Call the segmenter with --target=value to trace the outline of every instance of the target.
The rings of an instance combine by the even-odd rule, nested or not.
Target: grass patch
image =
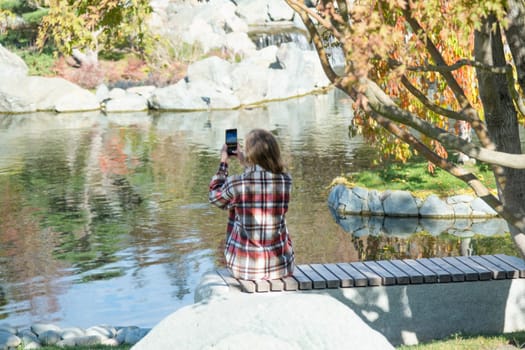
[[[485,350],[503,348],[510,345],[518,349],[522,349],[525,348],[525,331],[521,332],[517,332],[497,335],[476,335],[470,336],[458,334],[446,339],[413,346],[402,346],[396,347],[396,349],[403,350],[449,350],[453,349],[470,350]]]
[[[383,191],[388,189],[393,190],[405,190],[417,194],[435,194],[439,196],[444,196],[448,195],[452,192],[457,193],[466,193],[473,194],[473,192],[467,184],[439,168],[435,169],[434,174],[427,171],[427,163],[421,160],[409,162],[405,164],[393,163],[388,164],[380,169],[376,169],[364,170],[357,173],[349,174],[347,182],[353,185]],[[490,189],[494,189],[495,185],[494,176],[487,166],[483,165],[466,165],[465,168],[473,173]]]

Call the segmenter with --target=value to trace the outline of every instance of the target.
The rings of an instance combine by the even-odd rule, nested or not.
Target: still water
[[[369,146],[359,137],[349,138],[348,125],[352,117],[351,102],[338,91],[306,97],[250,110],[152,114],[144,113],[103,115],[99,113],[0,115],[0,320],[14,326],[26,326],[36,322],[50,322],[66,326],[88,327],[97,324],[153,326],[170,313],[193,302],[193,291],[203,273],[221,265],[226,213],[207,204],[207,186],[217,167],[225,129],[237,127],[241,138],[253,127],[270,129],[277,136],[294,181],[288,221],[298,263],[352,261],[367,259],[460,254],[464,241],[459,237],[418,234],[408,237],[354,237],[337,224],[327,208],[328,187],[334,178],[369,166]],[[480,244],[478,253],[493,253]],[[231,172],[241,171],[234,163]]]

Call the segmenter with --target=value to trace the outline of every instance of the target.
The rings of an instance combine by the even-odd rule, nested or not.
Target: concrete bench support
[[[234,279],[225,268],[217,271],[231,291],[257,294],[262,293],[317,293],[331,296],[348,306],[371,327],[381,333],[394,345],[405,344],[410,345],[441,338],[457,333],[472,334],[510,332],[525,330],[525,261],[513,256],[497,254],[476,256],[394,260],[329,264],[318,264],[298,265],[293,277],[276,281],[245,281]]]

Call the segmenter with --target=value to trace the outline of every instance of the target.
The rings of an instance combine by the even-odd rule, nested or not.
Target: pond
[[[328,187],[335,177],[370,167],[370,148],[360,137],[349,137],[348,125],[352,117],[351,102],[338,91],[315,95],[247,110],[182,113],[141,113],[104,115],[100,113],[0,115],[0,322],[16,326],[27,326],[36,322],[49,322],[66,326],[87,327],[98,324],[151,327],[176,310],[193,302],[193,291],[203,273],[222,265],[222,246],[225,234],[226,213],[207,204],[207,186],[217,167],[225,129],[237,127],[241,137],[254,127],[269,129],[277,136],[294,181],[288,221],[298,263],[355,261],[368,259],[458,255],[467,251],[477,253],[508,253],[512,248],[508,235],[464,238],[446,233],[438,235],[419,232],[407,235],[379,235],[355,236],[348,232],[334,219],[327,206]],[[234,163],[231,172],[240,171],[240,167]]]

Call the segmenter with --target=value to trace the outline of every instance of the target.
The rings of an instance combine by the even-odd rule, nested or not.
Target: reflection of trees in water
[[[504,235],[490,236],[477,235],[473,237],[467,237],[463,238],[448,234],[443,234],[438,236],[434,236],[425,232],[421,232],[405,238],[394,236],[381,235],[375,236],[370,235],[358,237],[352,235],[352,241],[361,261],[376,260],[401,259],[410,259],[453,256],[459,256],[469,254],[483,255],[484,254],[492,254],[496,251],[506,254],[518,256],[518,253],[513,244],[509,234]]]

